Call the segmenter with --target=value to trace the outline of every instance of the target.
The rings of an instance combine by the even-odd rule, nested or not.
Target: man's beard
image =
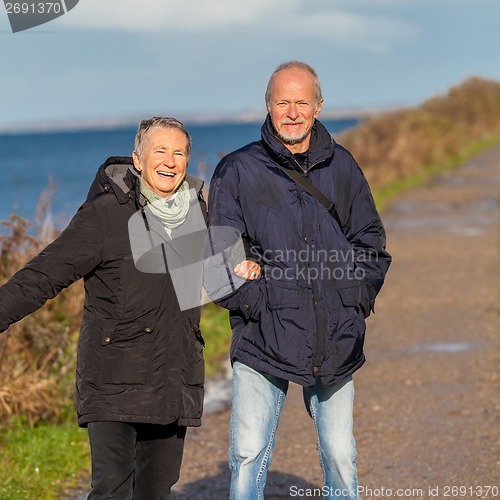
[[[312,127],[312,124],[308,129],[304,131],[304,133],[299,136],[289,136],[282,133],[275,129],[275,133],[277,137],[283,144],[288,145],[294,145],[302,143],[309,135],[311,131]]]

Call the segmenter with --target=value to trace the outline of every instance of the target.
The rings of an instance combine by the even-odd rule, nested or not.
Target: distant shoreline
[[[87,119],[59,120],[20,124],[0,125],[0,134],[5,135],[31,133],[50,133],[68,131],[84,131],[135,128],[143,117],[136,118],[116,119]],[[206,125],[262,123],[265,117],[265,112],[257,111],[226,114],[217,113],[209,114],[200,114],[199,116],[178,114],[177,117],[187,125]],[[364,109],[322,110],[320,119],[327,120],[360,119],[390,110],[394,108],[368,108]]]

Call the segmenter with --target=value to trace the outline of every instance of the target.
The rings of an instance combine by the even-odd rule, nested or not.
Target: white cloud
[[[69,26],[96,29],[115,29],[140,32],[147,31],[172,31],[179,32],[206,31],[219,28],[250,24],[256,21],[268,8],[269,3],[273,3],[273,0],[254,0],[245,8],[232,0],[139,0],[85,0],[81,0],[75,8],[63,20]]]
[[[323,13],[312,13],[306,17],[305,22],[308,32],[333,41],[337,44],[346,47],[366,49],[373,51],[380,51],[387,50],[395,43],[411,39],[415,37],[418,31],[416,27],[406,22],[389,18],[379,17],[369,17],[338,10],[333,12]]]
[[[115,29],[124,31],[172,34],[209,33],[234,32],[234,36],[238,36],[238,30],[250,28],[255,36],[277,35],[296,39],[313,37],[333,41],[341,46],[374,51],[386,50],[393,44],[414,37],[416,28],[408,23],[397,19],[349,12],[348,7],[342,10],[328,2],[321,1],[305,6],[303,0],[253,0],[243,4],[230,0],[140,0],[81,0],[78,5],[61,20],[66,26],[88,29]]]

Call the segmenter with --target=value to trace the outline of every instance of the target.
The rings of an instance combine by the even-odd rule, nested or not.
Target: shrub
[[[22,417],[31,425],[41,421],[58,421],[64,417],[67,409],[73,407],[76,340],[83,302],[83,288],[81,283],[76,283],[36,312],[13,325],[0,336],[0,422],[5,422],[14,417]],[[28,233],[31,223],[16,215],[11,215],[9,220],[1,222],[4,234],[0,235],[0,283],[4,282],[58,235],[57,232],[50,228],[50,219],[41,217],[42,212],[48,210],[48,196],[45,192],[40,200],[37,210],[37,224],[34,229],[34,237]]]
[[[451,89],[446,95],[434,97],[415,108],[402,109],[370,117],[358,126],[347,131],[339,137],[339,142],[351,151],[363,169],[372,187],[383,188],[390,184],[420,172],[423,168],[447,162],[455,156],[459,155],[467,146],[500,134],[500,82],[474,77]]]

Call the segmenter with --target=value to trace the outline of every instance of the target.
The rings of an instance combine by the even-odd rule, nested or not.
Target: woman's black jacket
[[[202,349],[203,342],[199,329],[199,308],[180,310],[169,272],[141,273],[134,264],[128,230],[129,219],[144,206],[137,176],[129,157],[111,157],[101,166],[85,202],[59,237],[0,288],[0,331],[34,311],[78,279],[83,278],[85,285],[85,301],[78,347],[76,378],[78,422],[82,426],[95,421],[115,421],[160,424],[178,423],[183,426],[199,426],[202,413],[204,372]],[[205,213],[206,206],[201,194],[202,182],[187,175],[188,184],[198,192],[198,201]]]

